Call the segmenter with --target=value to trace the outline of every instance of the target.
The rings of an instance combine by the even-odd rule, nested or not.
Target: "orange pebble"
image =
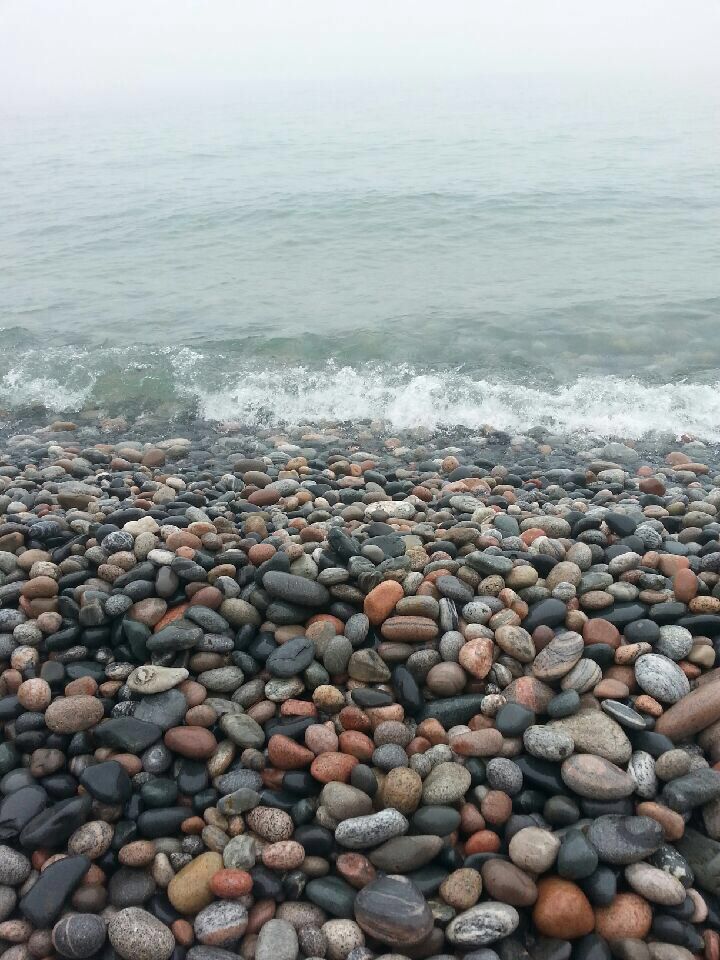
[[[313,752],[297,743],[289,737],[280,734],[276,734],[270,737],[267,747],[269,759],[274,766],[282,770],[300,769],[308,766],[314,759]]]
[[[246,895],[251,892],[253,884],[252,876],[245,870],[224,868],[216,872],[211,879],[210,887],[215,896],[224,899],[235,899]]]
[[[319,714],[317,708],[311,701],[302,701],[294,699],[290,699],[282,703],[280,710],[280,716],[286,716],[315,717]]]
[[[194,941],[194,934],[192,925],[187,920],[179,919],[172,923],[171,930],[175,939],[180,946],[185,947],[191,946]]]
[[[357,757],[360,761],[365,762],[371,759],[375,746],[372,740],[365,734],[356,730],[348,730],[339,735],[339,746],[342,753]]]
[[[481,830],[471,835],[465,844],[465,855],[476,853],[497,852],[500,848],[501,844],[500,837],[492,831],[488,830]]]
[[[341,753],[329,752],[318,755],[313,761],[310,770],[313,777],[321,783],[328,783],[333,781],[348,782],[352,771],[359,761],[357,757]]]
[[[421,722],[418,726],[416,731],[417,735],[427,739],[431,745],[448,744],[448,738],[447,733],[438,720],[431,718]]]
[[[353,730],[367,733],[373,728],[368,715],[358,707],[354,706],[347,706],[342,709],[337,716],[344,731]]]
[[[202,817],[195,816],[188,818],[181,823],[181,829],[184,834],[191,835],[196,835],[200,834],[206,825]]]

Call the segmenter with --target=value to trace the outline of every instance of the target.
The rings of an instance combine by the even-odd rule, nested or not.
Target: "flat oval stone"
[[[619,701],[610,699],[606,699],[601,702],[601,709],[624,727],[635,730],[644,730],[646,726],[643,716],[625,704]]]
[[[704,805],[720,797],[720,771],[708,768],[700,768],[673,780],[664,787],[662,794],[662,800],[668,807],[680,813],[688,813],[695,807]]]
[[[343,918],[353,918],[353,904],[354,906],[357,891],[345,881],[338,877],[329,876],[311,880],[305,887],[305,895],[310,901],[323,909],[333,916]]]
[[[506,654],[522,663],[531,663],[535,659],[536,651],[535,645],[530,634],[525,628],[518,626],[504,625],[497,628],[494,639],[497,644]]]
[[[693,645],[693,635],[686,628],[675,625],[665,625],[660,628],[660,636],[655,645],[655,652],[675,661],[681,660],[689,654]]]
[[[405,834],[409,828],[408,820],[398,811],[391,807],[376,813],[352,818],[342,821],[335,830],[335,839],[337,843],[350,849],[362,850],[383,843],[388,840]]]
[[[682,904],[685,900],[687,894],[684,886],[679,880],[666,871],[646,863],[633,863],[625,868],[625,878],[631,888],[650,902],[669,906]]]
[[[452,833],[458,826],[460,822],[460,813],[452,807],[446,806],[422,806],[414,814],[411,821],[413,829],[418,833],[429,834],[445,837]]]
[[[532,666],[532,672],[535,677],[541,680],[554,680],[564,677],[572,669],[582,656],[585,645],[581,635],[571,631],[566,631],[553,639],[540,652],[535,659]]]
[[[629,796],[634,792],[635,784],[631,776],[619,767],[604,758],[588,754],[577,754],[564,761],[561,768],[561,775],[565,784],[579,796],[600,800],[614,800]]]
[[[659,848],[663,843],[663,833],[661,825],[656,821],[648,817],[623,816],[614,814],[599,817],[591,824],[588,833],[588,838],[596,849],[601,860],[614,866],[631,864],[645,859]]]
[[[270,595],[288,603],[308,607],[319,607],[327,605],[331,602],[329,591],[322,585],[306,578],[276,570],[270,570],[263,577],[263,585]]]
[[[315,646],[312,640],[303,636],[291,639],[277,647],[270,655],[266,662],[267,669],[273,676],[286,679],[300,674],[308,667],[315,657]]]
[[[418,945],[428,937],[433,927],[433,917],[429,906],[420,890],[406,876],[388,875],[371,882],[362,888],[355,898],[354,911],[356,921],[366,934],[391,947],[399,948]]]
[[[174,688],[189,677],[189,671],[184,668],[174,668],[148,664],[136,668],[128,677],[126,683],[129,689],[133,692],[141,694],[158,694]]]
[[[523,743],[526,749],[532,756],[551,761],[559,762],[569,757],[573,752],[575,745],[571,736],[561,730],[552,728],[546,725],[535,725],[527,728],[523,735]]]
[[[200,911],[195,918],[193,925],[195,936],[199,943],[206,945],[223,946],[235,943],[244,933],[248,924],[248,911],[242,904],[228,900],[217,900]]]
[[[38,785],[32,785],[22,787],[4,798],[0,804],[0,841],[11,840],[15,838],[33,818],[46,808],[48,801],[48,796],[44,789]]]
[[[561,844],[557,860],[557,871],[562,878],[573,880],[580,880],[591,876],[598,867],[598,855],[581,830],[577,829],[570,829],[566,833]]]
[[[677,664],[668,658],[657,654],[646,654],[638,658],[634,666],[636,681],[643,691],[663,703],[675,704],[690,692],[689,680]]]
[[[513,737],[522,736],[525,730],[535,723],[535,713],[521,704],[513,703],[504,703],[496,715],[496,727],[504,737]]]
[[[160,693],[144,696],[138,704],[133,717],[144,722],[157,724],[164,731],[171,727],[181,723],[188,708],[185,696],[178,689],[170,689]]]
[[[436,622],[429,618],[417,616],[393,616],[384,621],[381,628],[382,636],[390,641],[409,642],[425,642],[433,640],[438,634],[439,628]]]
[[[519,914],[515,908],[505,903],[489,901],[477,905],[454,918],[447,927],[446,932],[447,939],[457,947],[480,947],[501,940],[513,933],[519,924]]]
[[[117,717],[105,721],[93,731],[94,738],[100,745],[112,747],[130,753],[138,754],[157,741],[162,736],[162,730],[157,724],[138,720],[133,717]]]
[[[537,887],[531,876],[513,863],[499,859],[491,859],[482,865],[481,872],[484,888],[491,898],[516,907],[525,907],[532,906],[537,898]]]
[[[371,863],[380,870],[394,874],[401,874],[418,869],[431,861],[439,853],[443,846],[443,838],[433,835],[417,835],[396,837],[386,842],[368,855]]]
[[[461,801],[471,786],[471,774],[466,768],[456,763],[448,762],[443,762],[434,767],[425,780],[423,786],[423,803],[427,805],[446,805]]]
[[[567,612],[567,608],[564,602],[553,598],[549,598],[532,605],[527,616],[522,622],[522,626],[530,635],[539,626],[544,625],[552,627],[556,627],[564,623]]]
[[[720,679],[700,685],[670,707],[656,722],[655,730],[676,742],[681,741],[703,730],[720,719]]]
[[[100,700],[92,696],[81,695],[70,697],[60,698],[52,702],[48,707],[45,713],[45,723],[52,732],[64,734],[73,733],[89,729],[95,726],[103,718],[104,712],[103,706]]]

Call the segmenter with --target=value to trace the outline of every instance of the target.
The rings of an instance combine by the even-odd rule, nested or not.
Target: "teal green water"
[[[172,410],[189,405],[208,418],[269,421],[380,417],[399,425],[492,424],[516,431],[540,422],[557,428],[639,436],[658,429],[719,438],[720,202],[718,102],[708,92],[691,99],[549,96],[495,92],[460,102],[450,98],[280,109],[256,106],[129,115],[6,119],[0,135],[0,317],[4,348],[0,362],[0,403],[10,409],[40,402],[57,411],[100,405],[103,409]]]

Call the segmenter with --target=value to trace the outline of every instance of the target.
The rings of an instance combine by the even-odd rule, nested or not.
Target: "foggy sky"
[[[699,90],[718,81],[717,52],[720,29],[720,5],[713,0],[479,0],[121,0],[0,0],[0,112],[18,112],[128,103],[136,107],[160,99],[250,97],[273,91],[288,93],[299,88],[368,87],[391,89],[395,84],[440,83],[495,76],[636,79],[665,86],[697,84]]]

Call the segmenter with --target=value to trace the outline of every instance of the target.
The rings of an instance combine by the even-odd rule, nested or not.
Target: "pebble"
[[[542,936],[574,940],[589,934],[595,927],[595,917],[591,904],[579,886],[565,879],[550,877],[541,880],[538,885],[538,896],[533,909],[533,921]]]
[[[625,816],[612,814],[598,817],[589,827],[588,838],[597,851],[601,860],[614,866],[632,864],[645,859],[659,848],[663,841],[662,828],[658,822],[648,817],[639,816]]]
[[[213,852],[206,852],[198,856],[180,870],[172,879],[167,890],[168,897],[174,908],[183,914],[195,914],[213,901],[213,895],[210,885],[213,875],[223,867],[223,860],[219,853]]]
[[[218,946],[226,946],[236,943],[244,933],[248,925],[248,911],[243,905],[234,901],[221,899],[210,904],[200,911],[195,918],[193,925],[194,933],[198,942],[205,945]]]
[[[608,949],[644,959],[716,953],[713,898],[720,893],[720,711],[714,638],[720,635],[718,489],[720,469],[714,448],[689,441],[668,454],[618,443],[578,448],[555,437],[463,436],[439,450],[416,431],[381,438],[362,425],[248,434],[237,425],[180,440],[120,439],[121,421],[101,435],[92,417],[1,438],[0,505],[0,919],[0,939],[32,956],[97,954],[187,956],[188,960],[317,956],[332,960],[372,960],[372,955],[500,960],[608,960]],[[131,937],[132,917],[159,925],[135,947],[104,946],[105,925]]]
[[[297,933],[293,925],[286,920],[278,919],[270,919],[261,927],[255,947],[255,960],[296,960],[299,948]]]
[[[662,703],[675,704],[691,691],[687,677],[674,661],[665,656],[654,654],[645,654],[636,661],[634,666],[636,681],[643,691]]]
[[[6,845],[0,843],[0,885],[15,886],[23,884],[30,874],[32,867],[31,862],[25,854]]]
[[[65,917],[56,923],[52,932],[52,943],[59,954],[72,960],[83,960],[92,956],[100,950],[105,942],[107,934],[106,922],[97,915],[85,913],[74,913]]]
[[[393,948],[411,947],[425,941],[433,926],[433,919],[429,906],[419,889],[408,879],[402,876],[388,875],[371,882],[360,890],[354,900],[354,912],[356,921],[367,935]]]
[[[667,906],[679,905],[684,902],[686,895],[685,888],[681,882],[666,871],[645,863],[640,862],[631,864],[625,868],[624,875],[627,882],[632,889],[650,902]]]
[[[516,909],[510,905],[498,902],[489,901],[478,905],[456,916],[448,925],[446,933],[448,939],[452,944],[461,948],[472,947],[480,947],[503,939],[513,933],[519,923],[519,915]]]
[[[562,762],[561,773],[563,781],[574,793],[586,798],[602,800],[617,800],[631,795],[635,789],[635,782],[630,774],[604,758],[590,754],[576,754]]]
[[[175,940],[168,927],[146,910],[138,907],[129,907],[113,915],[108,925],[108,937],[113,948],[123,960],[169,960],[175,946]]]

